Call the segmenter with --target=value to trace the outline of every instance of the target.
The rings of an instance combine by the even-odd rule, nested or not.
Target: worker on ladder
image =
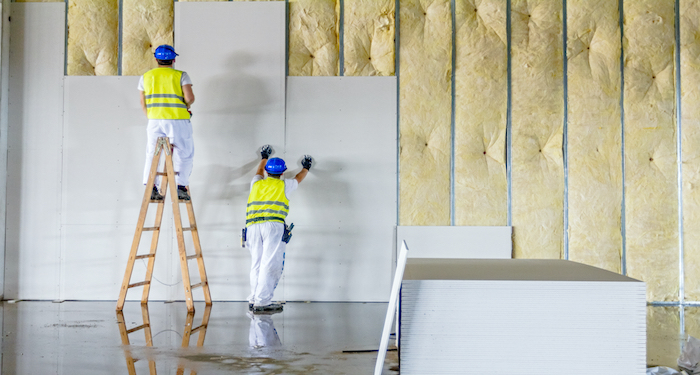
[[[148,139],[143,181],[147,183],[157,140],[160,137],[168,137],[173,147],[173,166],[176,173],[177,193],[180,200],[190,200],[187,189],[192,168],[194,149],[192,133],[192,127],[190,122],[191,114],[189,110],[195,99],[190,78],[186,72],[175,70],[173,66],[177,54],[171,45],[161,45],[156,48],[154,56],[158,64],[158,68],[150,70],[141,77],[138,86],[142,109],[148,118],[147,135]],[[162,200],[163,197],[158,190],[160,179],[157,179],[151,196],[151,200]]]
[[[285,247],[290,237],[285,221],[289,210],[289,194],[296,190],[299,184],[306,176],[313,162],[311,156],[305,155],[301,163],[304,168],[292,179],[282,179],[283,173],[287,168],[283,159],[277,158],[269,158],[273,150],[268,144],[261,148],[260,153],[262,157],[251,183],[251,190],[247,205],[245,239],[251,255],[251,268],[250,275],[251,293],[248,298],[250,310],[254,312],[269,312],[282,310],[282,304],[272,303],[273,293],[282,274],[284,262]],[[263,176],[266,171],[269,177]]]

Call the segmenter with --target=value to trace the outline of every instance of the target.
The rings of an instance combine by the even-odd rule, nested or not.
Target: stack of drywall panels
[[[400,365],[402,374],[467,374],[516,373],[522,375],[569,374],[644,374],[646,365],[646,315],[645,286],[643,282],[590,266],[562,260],[481,259],[408,259],[402,284],[400,314]]]

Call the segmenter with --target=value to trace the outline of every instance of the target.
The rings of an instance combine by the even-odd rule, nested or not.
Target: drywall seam
[[[564,201],[563,224],[564,231],[563,235],[564,245],[563,252],[564,250],[563,258],[569,261],[569,225],[568,186],[569,188],[568,169],[568,60],[567,51],[568,35],[567,6],[568,0],[563,0],[563,15],[563,49],[563,98],[564,102],[563,121],[563,161],[564,183],[564,193],[563,197]]]
[[[681,58],[680,35],[680,0],[675,0],[675,12],[674,16],[675,24],[675,54],[676,86],[676,117],[677,139],[676,143],[677,151],[677,165],[678,203],[679,247],[679,295],[678,297],[681,304],[684,300],[684,243],[683,198],[683,181],[682,148],[682,125],[681,72]],[[683,312],[681,308],[681,328],[683,331]]]
[[[507,225],[512,227],[512,55],[511,57],[512,49],[511,29],[512,31],[511,18],[511,0],[507,0],[506,7],[506,32],[507,54],[507,98],[506,133],[506,157],[507,201]]]
[[[621,162],[622,184],[621,211],[621,235],[622,241],[621,272],[622,275],[627,275],[627,269],[626,264],[627,258],[626,235],[626,210],[625,206],[626,198],[626,193],[625,146],[625,119],[624,96],[625,89],[624,78],[624,58],[625,54],[624,41],[624,0],[619,0],[619,17],[620,39],[620,109],[621,131]]]
[[[456,111],[456,29],[456,5],[455,0],[451,0],[450,3],[451,9],[452,31],[452,40],[451,83],[452,96],[451,105],[451,133],[450,156],[450,225],[455,226],[455,212],[456,208],[455,199],[455,143]]]

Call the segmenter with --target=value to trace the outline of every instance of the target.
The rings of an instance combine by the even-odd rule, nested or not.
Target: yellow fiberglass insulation
[[[67,75],[118,75],[118,26],[119,22],[118,7],[118,0],[73,0],[69,1],[68,20]]]
[[[695,301],[700,300],[700,38],[700,1],[680,0],[681,67],[682,149],[683,209],[685,288],[685,299]]]
[[[122,75],[140,75],[149,70],[158,67],[153,55],[156,47],[162,44],[173,45],[173,2],[169,0],[123,0],[122,66]]]
[[[678,300],[679,277],[678,206],[674,66],[674,0],[625,0],[624,7],[625,64],[624,69],[625,153],[625,212],[626,222],[627,274],[631,277],[643,280],[647,285],[647,300],[652,301]]]
[[[562,2],[558,0],[513,0],[512,5],[512,166],[512,219],[514,235],[514,255],[518,258],[558,259],[562,256],[563,240],[563,201],[564,183],[562,146],[563,142],[563,54],[562,43],[563,37]]]
[[[395,68],[395,0],[344,0],[344,75],[351,76],[390,76],[394,74]]]
[[[456,0],[456,11],[455,130],[455,225],[507,225],[507,182],[505,161],[507,102],[507,70],[506,3],[500,0]]]
[[[400,225],[450,225],[451,93],[452,28],[450,0],[400,0],[400,65],[400,156],[399,160],[400,176]]]
[[[14,0],[14,2],[65,2],[65,0]]]
[[[337,0],[289,0],[289,57],[288,68],[290,76],[334,76],[338,75],[339,50],[337,29],[338,25],[337,8]]]
[[[680,330],[679,307],[655,306],[647,306],[647,365],[651,367],[654,366],[668,366],[676,368],[677,364],[676,362],[680,354],[679,340]]]
[[[622,206],[621,113],[620,97],[621,93],[620,58],[621,49],[618,4],[618,0],[570,0],[567,5],[568,30],[567,43],[568,73],[568,163],[569,259],[620,273],[622,248],[621,219]]]

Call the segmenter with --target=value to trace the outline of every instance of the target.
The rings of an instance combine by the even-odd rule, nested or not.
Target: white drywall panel
[[[249,293],[248,277],[250,258],[247,249],[240,248],[240,231],[245,225],[245,210],[251,181],[259,160],[258,148],[264,144],[271,144],[279,153],[284,149],[285,25],[285,2],[177,2],[175,8],[175,47],[180,56],[176,60],[176,68],[188,72],[192,80],[196,102],[192,105],[195,148],[194,166],[190,182],[196,215],[212,297],[216,300],[244,300]],[[181,285],[175,291],[179,300],[185,298]],[[201,298],[201,290],[195,290],[195,298]]]
[[[5,281],[5,298],[42,299],[58,298],[60,279],[60,233],[63,88],[65,34],[65,4],[23,4],[13,3],[11,15],[10,82],[8,149],[8,173]]]
[[[442,258],[465,259],[510,259],[512,255],[512,227],[506,226],[398,226],[396,233],[397,254],[402,242],[406,241],[407,245],[410,250],[408,254],[409,258]]]
[[[391,278],[394,229],[396,222],[396,78],[390,77],[289,77],[287,83],[287,151],[285,155],[291,177],[301,169],[300,160],[303,154],[311,154],[316,161],[308,176],[290,197],[290,211],[288,222],[295,223],[294,236],[287,248],[284,281],[286,285],[284,298],[288,300],[355,301],[386,301],[389,295]]]

